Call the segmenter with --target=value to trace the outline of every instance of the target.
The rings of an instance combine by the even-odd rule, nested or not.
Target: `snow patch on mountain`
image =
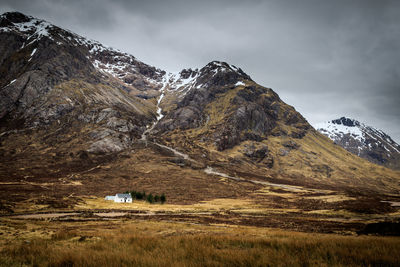
[[[241,86],[245,86],[245,83],[241,82],[243,81],[238,81],[235,85],[235,87]]]
[[[171,73],[169,73],[165,74],[163,79],[167,82],[169,91],[175,91],[179,93],[180,98],[187,94],[192,88],[198,88],[198,87],[197,83],[196,83],[199,76],[198,69],[193,70],[189,69],[185,69],[179,72]]]

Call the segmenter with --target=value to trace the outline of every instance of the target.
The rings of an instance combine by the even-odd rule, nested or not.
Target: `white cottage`
[[[114,198],[114,202],[121,203],[132,203],[132,198],[131,194],[116,194]]]

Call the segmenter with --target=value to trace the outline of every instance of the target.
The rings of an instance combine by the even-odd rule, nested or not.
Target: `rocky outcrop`
[[[268,155],[268,146],[264,145],[261,146],[257,148],[256,147],[254,143],[249,144],[251,145],[245,145],[245,148],[243,152],[247,157],[258,159],[262,159],[265,158],[266,155]]]
[[[324,175],[329,178],[330,177],[333,170],[332,168],[325,164],[318,164],[320,165],[315,165],[311,166],[313,172],[320,173]]]
[[[284,105],[276,94],[270,89],[259,86],[245,86],[241,91],[240,89],[232,101],[232,105],[235,109],[230,117],[228,117],[226,125],[221,131],[217,131],[216,136],[216,145],[219,150],[223,150],[234,146],[243,141],[247,140],[260,141],[268,138],[272,133],[274,129],[279,128],[278,122],[282,122],[286,125],[293,126],[294,130],[292,133],[301,133],[294,137],[302,138],[309,128],[308,124],[302,116],[296,112],[290,113],[282,113],[282,106]]]
[[[114,153],[119,152],[129,147],[130,145],[130,140],[125,137],[127,136],[123,136],[126,138],[106,137],[93,143],[88,150],[88,152],[97,154],[110,153]]]
[[[273,168],[274,161],[273,157],[269,152],[268,146],[264,144],[260,143],[252,142],[250,144],[246,144],[242,153],[253,161],[264,165],[269,168]]]
[[[291,149],[289,150],[294,149],[298,149],[299,147],[299,145],[295,142],[292,140],[287,140],[289,141],[285,141],[281,144],[285,147]]]
[[[333,125],[334,124],[347,126],[349,127],[360,126],[360,123],[357,121],[349,118],[343,117],[340,118],[335,120],[332,120]]]

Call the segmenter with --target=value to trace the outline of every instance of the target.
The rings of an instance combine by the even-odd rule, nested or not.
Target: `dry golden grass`
[[[398,216],[398,213],[388,214],[368,214],[354,212],[344,209],[339,209],[338,206],[344,200],[350,200],[355,199],[342,194],[315,195],[306,196],[298,195],[291,192],[277,193],[269,190],[269,186],[255,192],[256,198],[219,198],[206,201],[201,201],[197,203],[184,205],[178,204],[153,204],[143,201],[134,200],[133,203],[116,203],[112,201],[107,201],[102,198],[90,197],[83,198],[74,208],[75,212],[85,210],[92,211],[96,210],[105,211],[139,211],[143,213],[152,215],[159,214],[182,215],[188,214],[197,215],[218,213],[221,214],[234,214],[239,216],[258,215],[266,216],[277,214],[302,213],[307,216],[316,216],[320,215],[329,216],[329,220],[334,221],[342,221],[345,219],[351,221],[373,222],[385,220]],[[307,200],[314,200],[319,201],[316,208],[306,211],[299,207],[291,203],[303,202]],[[257,201],[262,194],[280,198],[280,203],[287,203],[283,206],[275,206],[275,201],[266,199],[259,203]],[[320,205],[329,205],[324,208]]]
[[[9,243],[1,250],[0,265],[7,266],[143,266],[326,266],[397,266],[400,261],[400,254],[397,253],[400,248],[400,239],[384,237],[324,235],[320,234],[307,234],[261,228],[245,227],[207,226],[173,223],[140,221],[136,222],[106,223],[102,222],[97,225],[87,225],[83,223],[62,223],[57,225],[41,222],[41,226],[59,229],[48,238],[23,238]]]
[[[117,203],[94,197],[90,198],[83,198],[82,202],[75,206],[76,210],[97,210],[101,209],[110,210],[137,210],[151,212],[183,213],[192,212],[194,213],[199,212],[210,212],[226,210],[246,210],[251,209],[258,210],[263,208],[253,202],[249,199],[233,199],[227,198],[219,199],[215,199],[208,201],[201,201],[201,202],[189,205],[169,204],[153,204],[143,201],[134,200],[133,203]]]

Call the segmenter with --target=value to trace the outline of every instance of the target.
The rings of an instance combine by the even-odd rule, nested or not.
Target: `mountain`
[[[317,130],[331,139],[337,144],[344,148],[348,151],[356,155],[366,159],[374,163],[382,165],[390,168],[399,169],[400,167],[400,145],[391,139],[391,137],[382,131],[370,126],[368,126],[356,120],[344,117],[338,119],[315,125]]]
[[[131,96],[150,95],[155,95],[164,72],[139,61],[132,56],[114,49],[106,47],[95,41],[89,40],[80,36],[41,20],[15,12],[3,14],[0,19],[1,31],[0,42],[1,48],[0,67],[0,111],[1,127],[3,131],[9,128],[29,128],[40,126],[56,124],[66,126],[74,121],[79,129],[90,123],[92,128],[90,136],[108,136],[91,147],[91,151],[119,151],[127,146],[131,139],[140,135],[155,116],[151,106],[140,98]]]
[[[16,12],[0,15],[0,179],[10,184],[23,183],[28,196],[44,192],[37,188],[39,182],[54,186],[51,194],[64,197],[71,194],[101,196],[111,191],[119,191],[132,187],[167,193],[171,201],[182,202],[211,198],[245,196],[269,182],[329,189],[351,190],[361,192],[397,193],[400,188],[400,176],[398,172],[375,165],[346,151],[318,132],[291,106],[283,102],[273,90],[258,84],[240,68],[225,62],[213,61],[199,69],[184,69],[177,73],[171,73],[143,63],[133,56],[60,28],[45,21]],[[11,194],[9,189],[1,192],[3,200]]]

